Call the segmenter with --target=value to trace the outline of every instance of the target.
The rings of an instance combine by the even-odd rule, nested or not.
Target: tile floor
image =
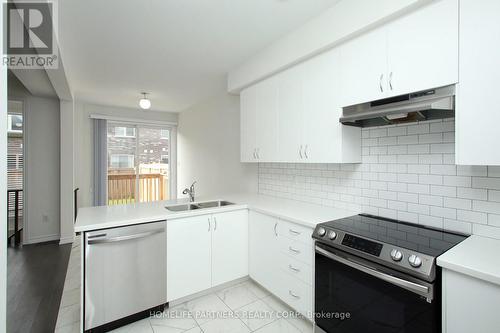
[[[55,331],[57,333],[68,333],[79,332],[80,324],[80,288],[81,282],[80,278],[81,270],[81,256],[80,237],[77,237],[72,245],[72,247],[62,295]]]
[[[308,321],[295,315],[294,311],[278,299],[256,284],[249,280],[227,288],[186,302],[167,309],[162,313],[158,313],[148,318],[120,328],[112,332],[119,333],[246,333],[250,332],[265,333],[313,333],[312,324]],[[79,333],[79,321],[80,307],[79,303],[80,291],[80,245],[79,240],[73,244],[55,333]]]
[[[251,281],[246,281],[236,285],[186,302],[167,309],[163,312],[138,322],[118,329],[112,332],[123,333],[127,332],[148,333],[247,333],[251,332],[264,333],[312,333],[312,324],[303,318],[296,316],[293,310],[263,289]]]

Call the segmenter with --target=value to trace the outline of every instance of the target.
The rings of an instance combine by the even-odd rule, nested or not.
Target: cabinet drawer
[[[280,252],[288,256],[304,263],[310,266],[312,266],[313,249],[312,245],[305,244],[301,242],[288,239],[289,238],[281,237],[279,239],[279,244]]]
[[[312,285],[312,267],[289,256],[281,254],[279,264],[280,268],[285,272],[290,275],[301,280],[309,285]]]
[[[313,229],[290,222],[284,220],[280,220],[280,225],[278,231],[279,235],[285,237],[289,239],[298,241],[302,242],[306,244],[313,244],[312,237]]]
[[[281,286],[279,290],[279,297],[287,304],[291,307],[305,316],[310,318],[312,313],[312,286],[311,286],[292,276],[286,273],[282,273],[283,280]]]

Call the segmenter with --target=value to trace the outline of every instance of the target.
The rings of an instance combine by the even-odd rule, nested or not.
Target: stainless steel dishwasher
[[[121,326],[149,315],[149,310],[156,308],[162,308],[166,302],[166,221],[155,222],[130,226],[99,230],[85,233],[84,302],[85,331],[95,332],[106,331]]]

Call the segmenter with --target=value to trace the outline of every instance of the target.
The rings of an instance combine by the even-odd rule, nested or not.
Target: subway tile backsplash
[[[362,164],[321,164],[259,163],[259,193],[273,196],[363,212],[446,229],[500,238],[500,166],[455,166],[455,146],[454,119],[449,119],[394,126],[367,128],[362,130]]]

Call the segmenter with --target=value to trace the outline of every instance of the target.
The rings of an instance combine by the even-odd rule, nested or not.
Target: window
[[[133,127],[114,127],[115,130],[114,135],[116,137],[124,137],[135,138],[136,134],[135,133],[135,128]]]
[[[175,162],[169,154],[172,150],[170,136],[176,133],[169,128],[161,127],[157,125],[134,125],[122,123],[107,122],[107,143],[106,147],[108,159],[107,180],[107,204],[111,205],[160,200],[168,200],[175,196],[176,192],[175,185]]]
[[[161,129],[160,132],[160,139],[169,139],[170,133],[170,131],[165,129]]]
[[[22,133],[23,129],[23,119],[22,115],[14,114],[9,114],[8,117],[8,133]]]
[[[130,168],[130,169],[134,168],[134,155],[120,154],[114,154],[110,156],[110,160],[109,164],[110,168]]]

